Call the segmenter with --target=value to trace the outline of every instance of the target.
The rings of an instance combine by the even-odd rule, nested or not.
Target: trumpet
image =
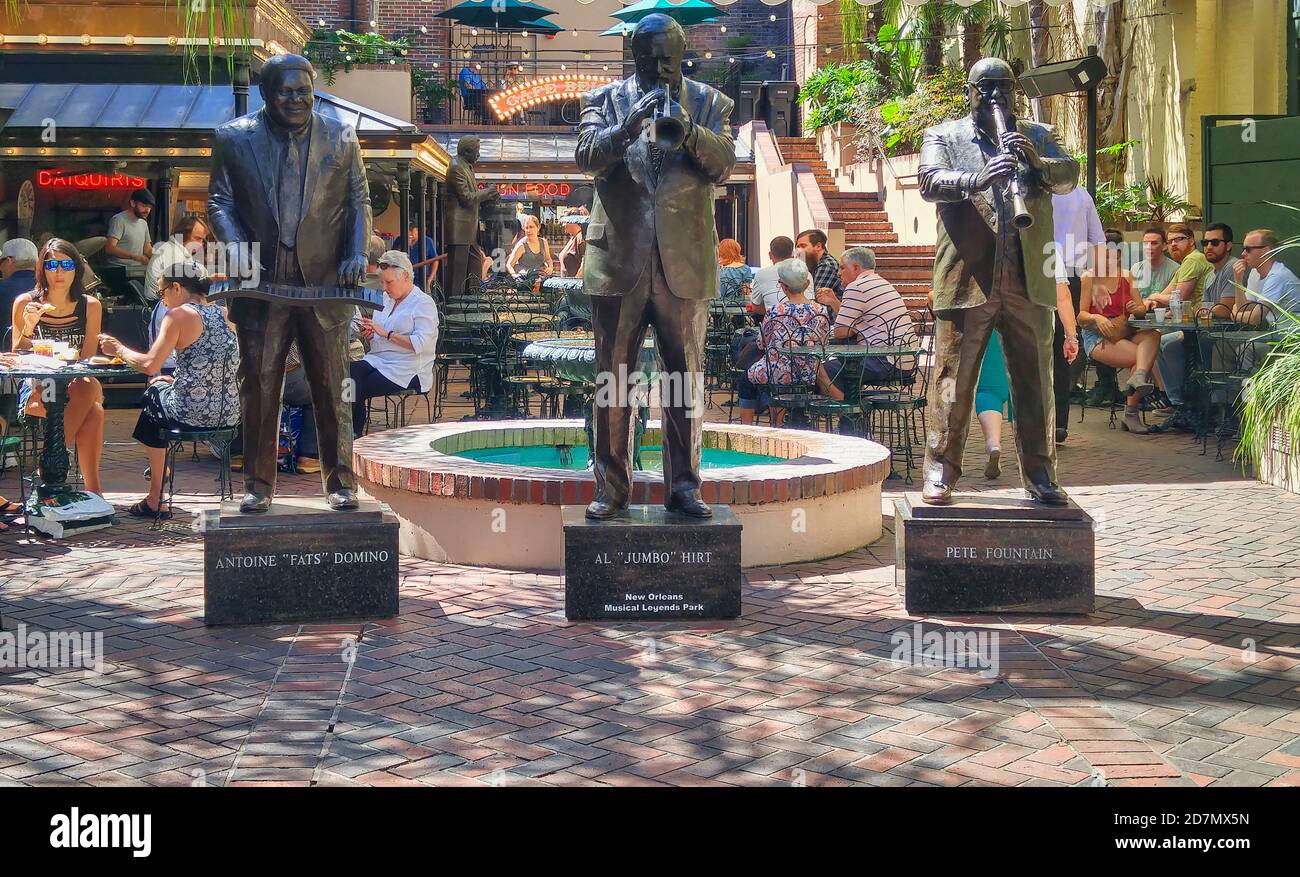
[[[1027,207],[1024,194],[1024,188],[1019,171],[1019,166],[1017,157],[1017,171],[1013,174],[1009,183],[1008,190],[1011,196],[1014,213],[1013,223],[1015,227],[1023,229],[1032,226],[1034,219]],[[990,101],[990,108],[1000,149],[1003,153],[1014,155],[1011,151],[1001,145],[1002,136],[1008,129],[1006,118],[1000,106],[994,101]]]
[[[686,128],[680,120],[671,114],[672,101],[671,86],[666,84],[664,88],[664,98],[656,108],[644,131],[647,141],[666,153],[676,152],[683,147],[686,135]]]

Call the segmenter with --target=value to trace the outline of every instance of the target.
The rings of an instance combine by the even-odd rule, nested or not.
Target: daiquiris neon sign
[[[505,120],[518,113],[539,105],[580,99],[584,94],[614,80],[607,77],[575,73],[539,77],[513,86],[490,97],[488,103],[499,120]]]
[[[37,184],[43,188],[55,188],[85,190],[132,190],[146,187],[146,181],[142,178],[119,173],[102,173],[98,172],[72,173],[55,169],[40,169],[37,173]]]

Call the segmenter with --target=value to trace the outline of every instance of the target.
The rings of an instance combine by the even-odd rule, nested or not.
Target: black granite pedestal
[[[203,525],[205,621],[208,625],[301,623],[393,616],[398,613],[398,522],[394,516],[382,513],[377,503],[362,503],[358,510],[338,512],[331,509],[323,498],[288,497],[275,499],[269,512],[262,514],[241,514],[235,501],[224,503],[219,513],[208,517]]]
[[[958,496],[951,506],[924,505],[918,493],[909,493],[895,502],[896,582],[904,591],[906,608],[910,614],[978,614],[993,613],[1072,614],[1089,613],[1094,609],[1095,581],[1094,521],[1074,502],[1062,507],[1045,506],[1028,500],[977,495]]]
[[[582,506],[567,506],[562,509],[565,545],[565,614],[569,620],[620,621],[726,619],[738,617],[741,607],[741,523],[729,507],[717,505],[712,519],[698,519],[667,511],[661,506],[631,506],[626,516],[606,521],[587,520]]]

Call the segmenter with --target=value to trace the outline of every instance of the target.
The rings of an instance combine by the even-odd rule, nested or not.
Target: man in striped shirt
[[[916,341],[914,328],[907,318],[909,312],[900,294],[886,279],[875,272],[875,253],[867,247],[854,247],[845,251],[839,262],[839,279],[843,282],[844,294],[842,301],[832,293],[819,291],[817,301],[829,307],[835,315],[833,334],[836,339],[847,339],[873,346],[912,346]],[[888,357],[868,357],[865,364],[866,378],[869,382],[894,379],[898,371]]]

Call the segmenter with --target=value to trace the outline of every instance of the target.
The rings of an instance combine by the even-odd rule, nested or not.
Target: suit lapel
[[[306,154],[301,157],[306,163],[305,179],[303,189],[302,215],[307,214],[307,206],[311,204],[315,187],[319,178],[321,166],[329,157],[329,137],[321,118],[313,118]]]
[[[993,187],[984,190],[975,192],[971,199],[972,205],[996,235],[998,231],[998,218]],[[966,126],[973,149],[983,158],[984,156],[981,137],[974,121],[967,117]]]
[[[273,169],[272,162],[267,162],[266,157],[275,153],[269,130],[269,123],[263,111],[259,124],[253,126],[248,137],[241,139],[248,163],[255,167],[261,183],[261,188],[268,211],[274,216],[276,201],[275,195],[278,181],[278,171]]]

